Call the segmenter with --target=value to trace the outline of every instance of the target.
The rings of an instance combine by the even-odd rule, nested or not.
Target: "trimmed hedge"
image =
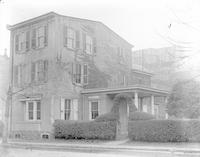
[[[116,123],[115,121],[105,122],[96,122],[94,121],[90,122],[70,121],[60,120],[56,120],[54,124],[54,132],[55,138],[75,139],[102,139],[106,140],[113,139],[116,137]]]
[[[119,115],[115,113],[111,112],[107,113],[106,113],[99,116],[95,119],[95,122],[105,122],[114,121],[118,121],[119,119]]]
[[[186,141],[199,142],[200,140],[200,121],[198,120],[149,120],[147,121],[135,121],[129,122],[128,135],[131,140],[139,141],[158,142],[188,142]]]
[[[145,120],[151,120],[156,118],[151,114],[145,112],[141,112],[137,111],[135,112],[133,112],[129,114],[129,121]]]

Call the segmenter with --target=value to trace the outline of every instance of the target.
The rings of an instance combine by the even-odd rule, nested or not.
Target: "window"
[[[73,76],[73,81],[77,84],[84,84],[84,85],[88,83],[88,66],[89,65],[85,64],[76,63],[73,68],[74,69],[73,72],[74,73]]]
[[[67,31],[67,47],[73,49],[75,48],[75,31],[72,29],[68,28]]]
[[[78,120],[78,99],[63,99],[62,97],[61,102],[61,119],[66,120]]]
[[[66,26],[64,28],[64,46],[65,46],[70,49],[75,49],[75,48],[79,49],[80,47],[80,32],[78,30],[76,31],[73,29]]]
[[[28,79],[28,74],[29,68],[28,70],[29,66],[26,64],[19,64],[21,65],[16,65],[14,68],[14,85],[17,86],[22,86],[28,84],[29,80]]]
[[[92,52],[93,48],[93,41],[91,36],[86,35],[86,41],[85,39],[86,43],[85,41],[86,46],[85,44],[85,50],[87,54],[92,54],[93,50]]]
[[[32,30],[32,47],[33,49],[38,48],[42,48],[46,46],[47,44],[47,26],[43,26],[36,28]]]
[[[36,62],[33,62],[31,65],[31,82],[42,82],[47,81],[48,67],[48,61],[46,60],[40,60]]]
[[[17,53],[21,53],[25,52],[28,47],[28,43],[29,44],[27,40],[28,40],[29,36],[25,33],[27,32],[23,32],[18,34],[15,36],[15,50]],[[28,31],[27,33],[29,33]]]
[[[97,100],[93,100],[89,101],[90,115],[91,116],[89,116],[91,120],[94,119],[99,116],[99,101]]]
[[[35,100],[33,101],[26,101],[26,116],[27,114],[26,119],[29,120],[41,120],[41,104],[40,100]]]

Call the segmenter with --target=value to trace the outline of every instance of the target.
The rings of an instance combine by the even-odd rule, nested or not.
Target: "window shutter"
[[[92,102],[90,100],[89,102],[89,120],[92,120],[91,107]]]
[[[97,38],[93,38],[93,53],[95,56],[97,52],[96,39]]]
[[[65,99],[61,98],[60,111],[60,115],[62,120],[65,120],[65,116],[63,115],[65,115],[64,111],[65,107],[64,109],[65,105]]]
[[[71,77],[72,79],[72,83],[75,83],[76,75],[76,64],[72,62],[71,66],[72,64],[72,68]]]
[[[88,66],[89,65],[85,64],[83,66],[83,82],[84,84],[88,84]]]
[[[48,44],[48,25],[45,25],[44,28],[44,45],[47,46]]]
[[[35,75],[36,69],[35,67],[36,63],[32,63],[31,66],[31,82],[34,82],[36,78],[35,77],[36,73]]]
[[[36,29],[33,29],[32,34],[32,42],[31,40],[32,48],[35,49],[36,47]]]
[[[64,26],[64,46],[67,46],[67,26]]]
[[[16,35],[15,38],[15,50],[16,52],[19,51],[19,35]]]
[[[80,47],[80,32],[78,31],[76,31],[76,48],[79,49]]]
[[[28,115],[29,115],[28,112],[28,101],[26,101],[24,106],[25,108],[25,120],[29,120]]]
[[[73,120],[78,120],[78,99],[74,99],[72,100],[73,112]]]
[[[87,50],[86,49],[86,34],[84,32],[82,35],[83,48],[83,51]]]
[[[47,81],[48,79],[48,60],[45,60],[44,63],[44,81]]]
[[[30,31],[27,31],[26,34],[26,51],[29,51],[30,45]]]
[[[18,86],[18,66],[15,66],[14,69],[14,82],[15,86]]]

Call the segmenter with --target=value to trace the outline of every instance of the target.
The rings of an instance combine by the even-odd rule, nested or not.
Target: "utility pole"
[[[10,118],[10,112],[12,101],[12,90],[10,85],[7,93],[7,96],[5,110],[5,117],[3,131],[3,137],[2,141],[3,143],[7,143],[8,141],[9,132],[10,120],[11,116]]]

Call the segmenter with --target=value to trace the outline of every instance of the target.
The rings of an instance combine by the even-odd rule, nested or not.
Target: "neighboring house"
[[[71,120],[93,120],[98,116],[103,114],[109,112],[112,107],[115,95],[121,93],[128,93],[132,94],[135,105],[139,111],[149,112],[161,118],[165,118],[165,107],[167,91],[151,87],[151,73],[140,71],[132,69],[132,45],[126,41],[101,22],[65,16],[52,12],[8,27],[11,32],[11,55],[13,58],[13,75],[12,79],[13,85],[13,92],[21,91],[13,96],[13,100],[11,118],[11,133],[18,138],[18,131],[32,131],[42,134],[52,132],[52,125],[56,119]],[[123,131],[127,131],[127,125],[129,108],[129,103],[121,107],[124,108],[120,116],[123,121],[124,126]]]
[[[8,88],[9,78],[9,58],[6,54],[4,55],[0,55],[0,120],[4,120],[4,114],[6,102]]]

